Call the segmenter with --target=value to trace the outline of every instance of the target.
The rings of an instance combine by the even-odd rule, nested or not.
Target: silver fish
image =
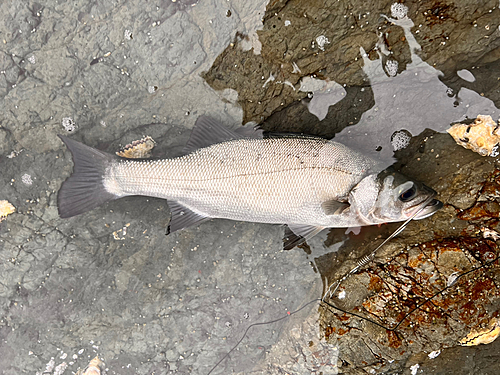
[[[278,135],[263,137],[262,132],[230,131],[209,117],[199,117],[183,156],[168,159],[150,160],[134,160],[122,159],[87,146],[66,137],[60,136],[72,153],[74,164],[73,174],[63,183],[58,195],[59,214],[63,218],[71,217],[85,212],[111,200],[132,195],[142,195],[167,199],[172,215],[169,230],[171,232],[215,218],[288,225],[286,248],[290,248],[313,236],[326,227],[354,227],[406,220],[421,208],[415,219],[428,217],[442,207],[442,203],[434,198],[436,192],[423,184],[409,179],[400,174],[381,169],[377,162],[339,143],[318,137],[297,135]]]

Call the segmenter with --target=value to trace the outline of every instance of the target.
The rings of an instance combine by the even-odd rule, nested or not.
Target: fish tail
[[[61,218],[69,218],[86,212],[109,201],[119,198],[120,196],[107,191],[104,184],[104,179],[106,170],[116,158],[114,155],[108,154],[61,135],[57,135],[64,142],[72,154],[74,165],[73,174],[65,181],[64,181],[58,194],[58,210]]]

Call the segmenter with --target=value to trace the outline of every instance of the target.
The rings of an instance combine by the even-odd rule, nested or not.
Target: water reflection
[[[403,129],[409,132],[414,136],[418,135],[427,128],[444,133],[451,123],[457,122],[469,118],[474,118],[481,114],[488,114],[496,118],[500,113],[492,101],[467,88],[462,88],[450,97],[450,89],[440,79],[443,73],[425,62],[419,57],[420,46],[410,30],[414,25],[410,18],[397,19],[386,18],[403,29],[411,54],[411,62],[407,64],[406,70],[394,76],[387,74],[383,64],[384,58],[390,55],[383,42],[379,42],[378,49],[379,59],[371,61],[364,50],[360,48],[364,63],[363,69],[371,86],[375,100],[375,106],[364,112],[358,124],[344,129],[334,139],[356,149],[362,150],[390,165],[395,161],[393,154],[395,150],[391,142],[391,138],[395,132]],[[473,74],[468,72],[468,78]]]

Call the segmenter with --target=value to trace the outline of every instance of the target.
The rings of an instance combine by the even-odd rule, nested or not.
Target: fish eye
[[[400,193],[399,198],[402,202],[406,202],[414,198],[416,194],[416,188],[414,184],[412,187],[401,194]]]

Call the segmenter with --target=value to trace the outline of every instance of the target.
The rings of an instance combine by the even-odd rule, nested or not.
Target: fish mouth
[[[423,219],[431,216],[436,212],[443,207],[443,203],[440,201],[436,199],[431,198],[430,200],[425,200],[422,204],[415,207],[419,212],[415,215],[414,219],[417,220]]]

